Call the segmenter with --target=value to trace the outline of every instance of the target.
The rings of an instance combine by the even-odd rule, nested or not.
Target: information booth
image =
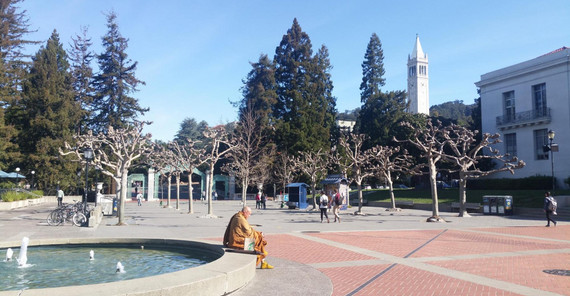
[[[288,193],[288,200],[287,204],[289,209],[293,209],[297,208],[302,209],[306,209],[308,205],[307,202],[307,191],[308,185],[304,183],[291,183],[286,186]]]
[[[342,205],[340,209],[342,210],[346,210],[348,206],[349,194],[349,187],[348,180],[344,176],[339,174],[333,175],[328,175],[321,183],[328,197],[332,201],[334,194],[334,190],[337,189],[343,199]]]

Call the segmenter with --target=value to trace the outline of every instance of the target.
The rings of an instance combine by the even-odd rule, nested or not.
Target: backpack
[[[556,211],[557,207],[557,203],[556,199],[552,198],[554,197],[549,196],[547,199],[549,200],[548,209],[551,211]]]
[[[324,199],[326,200],[322,200],[321,202],[321,206],[327,206],[328,204],[328,200]]]
[[[338,192],[335,196],[335,200],[334,200],[336,205],[340,205],[342,204],[340,195]]]

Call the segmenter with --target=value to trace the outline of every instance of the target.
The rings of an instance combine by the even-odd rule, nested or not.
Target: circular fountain
[[[8,284],[0,285],[0,296],[9,295],[118,295],[132,294],[143,295],[223,295],[239,289],[252,279],[255,274],[255,256],[224,252],[222,246],[198,241],[155,239],[110,239],[63,239],[22,241],[20,249],[16,243],[0,243],[0,253],[8,252],[8,248],[14,249],[14,253],[19,253],[18,263],[9,261],[1,262],[0,275]],[[8,286],[11,282],[7,278],[15,278],[16,285]],[[22,265],[20,260],[28,260]]]

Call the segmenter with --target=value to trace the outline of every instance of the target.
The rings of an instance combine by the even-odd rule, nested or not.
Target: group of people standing
[[[266,209],[266,207],[267,195],[263,193],[259,192],[256,195],[255,200],[256,198],[256,209]]]
[[[345,198],[339,193],[337,189],[334,189],[334,193],[332,194],[332,198],[330,198],[326,195],[325,190],[321,191],[321,195],[319,201],[319,207],[321,214],[321,223],[323,223],[325,217],[328,224],[330,222],[327,213],[332,204],[333,213],[335,218],[334,217],[334,222],[341,222],[339,212]]]

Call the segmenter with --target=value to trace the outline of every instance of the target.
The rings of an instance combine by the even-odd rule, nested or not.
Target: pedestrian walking
[[[58,207],[61,207],[62,206],[62,202],[64,197],[64,193],[62,189],[58,189],[57,191],[57,195]]]
[[[544,206],[544,210],[546,214],[547,223],[546,227],[550,227],[550,222],[552,222],[556,227],[557,222],[551,218],[551,215],[556,215],[557,202],[556,201],[550,194],[550,192],[545,192]]]
[[[261,207],[261,192],[258,192],[256,195],[255,199],[256,201],[256,209],[260,209]]]
[[[261,209],[261,205],[265,211],[266,207],[267,194],[266,196],[266,194],[262,194],[261,197],[261,203],[260,207]]]
[[[138,206],[142,206],[142,201],[143,197],[142,193],[138,193],[137,196],[137,198]]]
[[[343,202],[343,198],[339,192],[338,193],[338,189],[334,189],[333,202],[333,213],[335,218],[334,221],[335,223],[338,219],[339,224],[341,221],[339,214],[340,212],[340,207],[341,207]]]
[[[321,192],[321,196],[319,202],[319,206],[321,214],[321,223],[323,223],[323,218],[326,217],[327,223],[330,223],[330,221],[328,217],[327,210],[329,206],[329,200],[327,195],[326,195],[324,190],[322,191]]]

